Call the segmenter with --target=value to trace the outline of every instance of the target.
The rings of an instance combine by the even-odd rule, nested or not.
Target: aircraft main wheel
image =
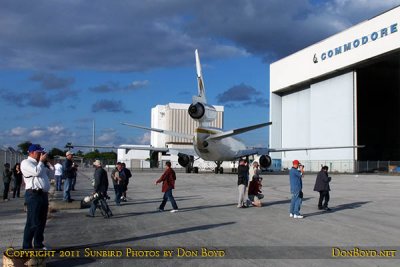
[[[223,174],[224,170],[223,167],[220,167],[219,169],[219,173],[222,174]]]
[[[191,173],[191,169],[188,165],[186,168],[186,173]]]
[[[216,173],[217,175],[219,170],[218,167],[215,167],[214,171],[215,175]]]
[[[194,167],[193,169],[193,173],[198,173],[199,171],[198,167]]]

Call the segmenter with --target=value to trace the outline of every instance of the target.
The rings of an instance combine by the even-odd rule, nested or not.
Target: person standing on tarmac
[[[10,169],[10,165],[9,163],[5,163],[4,166],[3,176],[4,188],[3,197],[3,201],[8,201],[9,199],[8,195],[10,190],[10,182],[11,184],[13,174],[11,170]]]
[[[300,219],[304,218],[304,216],[300,214],[300,210],[302,201],[302,177],[304,173],[304,166],[300,164],[301,163],[297,160],[293,160],[293,165],[289,172],[290,182],[290,190],[292,195],[290,207],[290,217],[292,217],[296,219]]]
[[[71,198],[71,196],[70,192],[72,188],[72,181],[74,177],[75,173],[75,172],[72,159],[74,154],[70,151],[66,152],[66,159],[63,165],[63,175],[65,180],[64,185],[64,198],[63,196],[64,201],[68,202],[72,202],[74,199]]]
[[[94,179],[94,193],[96,193],[102,196],[103,197],[107,196],[108,185],[109,186],[107,173],[102,167],[100,160],[96,160],[93,164],[95,166]],[[94,217],[98,202],[99,202],[99,197],[92,201],[89,211],[88,217]]]
[[[168,200],[170,201],[173,208],[170,212],[172,212],[170,213],[178,212],[178,207],[174,198],[172,194],[172,190],[175,189],[175,184],[176,176],[175,172],[171,167],[171,161],[170,163],[169,161],[165,163],[166,168],[164,172],[161,177],[157,180],[155,181],[155,185],[162,182],[162,192],[164,193],[163,200],[158,209],[160,212],[164,211],[164,208]]]
[[[238,203],[237,208],[247,208],[247,206],[246,191],[248,183],[249,169],[247,161],[248,160],[242,159],[239,161],[238,172],[238,192],[239,194],[238,199]]]
[[[48,172],[45,163],[47,160],[47,155],[39,144],[31,144],[28,149],[29,157],[21,162],[21,172],[22,172],[25,184],[25,197],[27,205],[27,218],[24,232],[22,249],[46,249],[43,243],[44,239],[44,232],[47,220],[48,206],[48,192],[50,188],[50,183],[47,174]]]
[[[314,191],[318,191],[320,195],[318,205],[318,209],[320,210],[324,210],[329,211],[332,209],[328,208],[328,203],[330,198],[330,194],[329,193],[330,189],[329,182],[331,181],[331,177],[328,176],[328,166],[323,166],[318,174],[316,178],[314,189]],[[324,200],[324,204],[322,203]]]
[[[121,161],[116,164],[116,168],[113,170],[111,175],[114,187],[115,195],[115,201],[117,206],[121,206],[121,199],[123,191],[125,180],[125,173],[123,170]]]
[[[131,171],[127,168],[125,163],[121,163],[122,165],[123,172],[125,173],[125,181],[123,187],[123,192],[121,198],[122,201],[125,202],[127,201],[126,195],[127,197],[127,192],[128,188],[129,180],[132,176],[132,175]]]

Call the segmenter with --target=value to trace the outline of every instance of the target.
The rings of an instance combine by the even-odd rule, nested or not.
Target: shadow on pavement
[[[333,213],[344,210],[351,209],[359,208],[364,205],[372,201],[366,201],[364,202],[356,202],[339,205],[334,207],[330,207],[331,209],[330,211],[326,211],[324,210],[312,213],[304,214],[307,217],[315,216],[324,214]]]
[[[101,247],[118,244],[131,242],[148,239],[155,238],[172,235],[180,234],[197,231],[204,231],[215,228],[224,226],[229,225],[235,224],[235,222],[224,222],[226,223],[213,224],[203,225],[190,227],[179,229],[163,232],[158,233],[154,233],[146,235],[121,239],[107,241],[95,243],[88,244],[84,244],[79,246],[60,248],[56,250],[73,250],[82,249],[90,247],[90,248]]]
[[[192,207],[185,208],[179,209],[179,212],[187,212],[196,210],[205,209],[221,207],[225,207],[229,206],[236,207],[237,203],[228,203],[230,204],[213,205],[204,205]]]

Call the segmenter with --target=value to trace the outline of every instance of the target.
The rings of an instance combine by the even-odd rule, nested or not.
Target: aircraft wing
[[[256,129],[268,126],[272,124],[272,122],[267,122],[269,123],[264,123],[250,126],[242,128],[235,129],[228,131],[210,135],[209,137],[205,139],[206,141],[211,140],[218,140],[235,135],[236,135]]]
[[[360,145],[358,146],[334,146],[326,147],[328,146],[316,147],[307,147],[289,148],[273,148],[269,149],[269,152],[280,152],[297,151],[301,151],[316,150],[335,149],[355,148],[361,148],[365,147],[364,145]]]
[[[121,122],[122,125],[124,125],[135,128],[143,129],[160,133],[177,137],[193,140],[194,136],[189,134],[180,133],[166,130],[161,129],[153,128],[137,125],[126,123]]]
[[[120,145],[118,148],[132,149],[137,150],[145,150],[163,152],[168,152],[169,154],[176,155],[183,154],[198,157],[194,149],[186,148],[165,148],[153,147],[151,146],[147,147],[132,145]]]
[[[327,147],[329,146],[315,147],[308,147],[288,148],[268,148],[258,147],[250,148],[243,150],[242,150],[237,153],[237,158],[239,158],[254,155],[267,155],[272,152],[279,152],[298,151],[319,150],[331,149],[335,149],[356,148],[362,148],[366,146],[360,145],[358,146],[333,146]]]
[[[269,151],[269,149],[267,148],[249,148],[247,149],[238,151],[236,158],[240,158],[249,156],[254,155],[268,155]]]
[[[194,149],[184,148],[180,149],[182,148],[171,148],[170,150],[169,148],[169,153],[175,155],[183,154],[195,157],[199,157],[195,151]]]
[[[170,150],[167,148],[160,148],[151,146],[147,147],[140,146],[134,145],[121,145],[117,148],[129,149],[138,150],[145,150],[154,151],[163,152],[167,152]]]
[[[125,144],[117,146],[112,146],[92,145],[75,145],[71,143],[69,143],[64,147],[69,148],[96,148],[115,149],[125,149],[144,150],[164,152],[168,152],[170,150],[167,148],[160,148],[149,146],[141,146]]]
[[[98,148],[113,149],[117,149],[120,147],[118,146],[110,146],[94,145],[75,145],[71,143],[69,143],[65,145],[65,148],[73,149],[74,148],[96,148],[94,149]]]

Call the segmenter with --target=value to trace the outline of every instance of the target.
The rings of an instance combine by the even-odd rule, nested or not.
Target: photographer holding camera
[[[304,173],[304,167],[298,160],[294,160],[293,165],[289,172],[290,182],[290,190],[292,195],[290,207],[290,217],[292,217],[296,219],[300,219],[304,218],[304,216],[300,214],[300,210],[302,202],[303,195],[302,190],[302,177]]]
[[[48,192],[50,188],[50,184],[47,169],[45,165],[47,161],[47,155],[44,149],[38,144],[31,144],[28,149],[28,158],[21,162],[21,170],[25,184],[25,198],[27,205],[27,218],[24,232],[22,249],[46,249],[43,243],[44,239],[44,232],[47,220],[48,204]]]
[[[108,178],[107,173],[102,167],[100,160],[96,160],[93,164],[95,166],[94,179],[94,191],[95,195],[97,193],[100,197],[104,197],[107,196],[107,192],[109,184],[108,183]],[[95,198],[97,199],[94,199],[91,205],[89,212],[88,217],[94,217],[97,206],[97,204],[99,200],[99,198]]]

